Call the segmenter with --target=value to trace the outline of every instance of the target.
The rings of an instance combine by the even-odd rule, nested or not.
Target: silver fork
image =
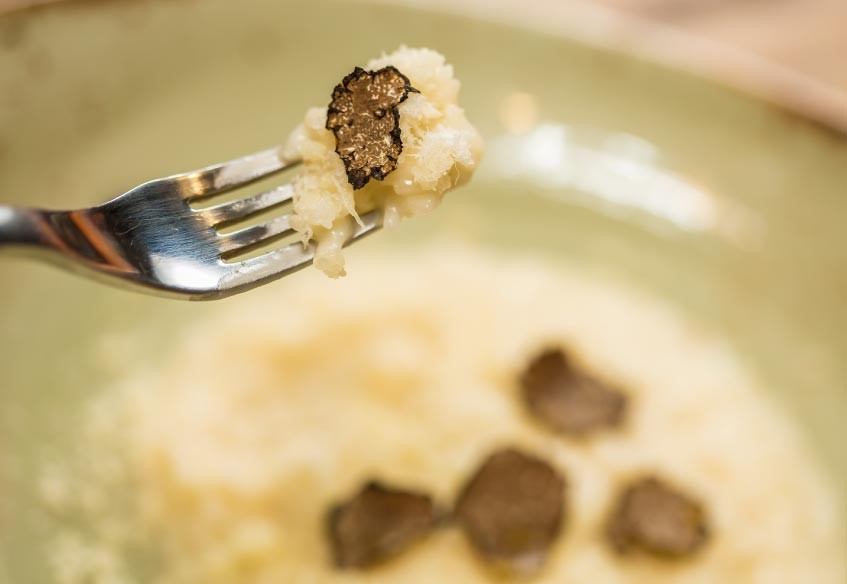
[[[0,206],[0,248],[16,249],[60,266],[104,278],[111,283],[158,295],[193,300],[219,299],[239,293],[292,273],[310,264],[314,258],[315,244],[294,243],[243,261],[231,262],[226,259],[294,233],[289,224],[290,214],[281,214],[262,223],[223,234],[221,229],[258,214],[283,205],[292,199],[292,187],[287,184],[250,196],[202,209],[193,209],[191,204],[239,188],[297,165],[301,161],[285,159],[277,147],[198,170],[146,182],[100,206],[72,211],[60,211]],[[379,228],[382,222],[381,212],[375,211],[361,217],[362,224],[357,225],[348,244]]]

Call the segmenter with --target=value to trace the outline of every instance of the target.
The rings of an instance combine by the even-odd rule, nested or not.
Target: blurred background
[[[594,0],[599,3],[628,14],[641,16],[749,50],[839,88],[847,92],[847,1],[843,0]]]
[[[743,49],[795,70],[847,94],[847,0],[531,0],[532,4],[545,5],[585,4],[593,8],[607,9],[625,15],[665,24],[680,30]],[[10,9],[19,6],[50,2],[60,0],[0,0],[0,8]],[[427,5],[428,0],[418,0],[422,4]],[[470,3],[475,0],[459,0]]]

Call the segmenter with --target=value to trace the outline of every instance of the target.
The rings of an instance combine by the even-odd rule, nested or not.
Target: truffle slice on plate
[[[388,487],[373,481],[368,483],[351,499],[330,509],[328,516],[327,529],[334,564],[340,568],[361,569],[375,565],[398,554],[431,531],[437,522],[437,513],[432,499],[428,495]]]
[[[618,500],[607,527],[608,539],[613,548],[621,554],[639,550],[655,556],[669,558],[681,558],[693,555],[709,540],[709,530],[705,511],[701,503],[658,478],[647,477],[635,481],[625,488]]]
[[[627,406],[627,398],[623,393],[577,368],[561,349],[549,349],[532,360],[520,378],[523,398],[531,413],[554,431],[559,433],[580,436],[602,429],[620,426],[625,418]]]
[[[466,484],[459,496],[454,513],[469,542],[482,559],[501,569],[525,574],[534,572],[541,568],[551,547],[560,534],[564,519],[565,480],[545,461],[514,449],[504,449],[492,454]]]

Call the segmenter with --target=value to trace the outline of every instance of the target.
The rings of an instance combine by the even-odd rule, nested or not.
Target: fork
[[[192,300],[214,300],[237,294],[292,273],[312,263],[315,251],[315,243],[293,243],[242,261],[227,261],[231,257],[243,254],[293,233],[290,223],[290,213],[283,213],[256,225],[247,226],[227,233],[224,228],[288,203],[293,197],[292,185],[285,184],[257,194],[196,210],[192,205],[220,194],[235,190],[298,165],[301,161],[284,158],[281,148],[272,148],[248,156],[197,170],[146,182],[99,206],[78,210],[62,211],[0,206],[0,249],[9,248],[120,286],[162,296]],[[382,223],[381,211],[363,214],[347,243],[357,240],[379,228]]]

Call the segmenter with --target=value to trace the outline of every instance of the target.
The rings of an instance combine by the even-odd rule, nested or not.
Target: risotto
[[[130,582],[124,562],[136,542],[157,542],[160,558],[154,581],[161,584],[212,583],[490,583],[498,577],[449,520],[421,541],[370,569],[349,571],[333,564],[325,523],[328,510],[367,484],[364,495],[389,497],[415,505],[418,527],[427,523],[432,506],[451,506],[474,470],[496,449],[508,448],[530,453],[527,463],[557,476],[548,506],[567,498],[567,514],[550,522],[544,538],[553,543],[534,581],[606,584],[843,583],[844,543],[834,497],[799,432],[727,348],[658,300],[628,286],[527,259],[491,258],[480,252],[446,247],[417,255],[357,257],[350,277],[341,284],[311,273],[222,306],[219,317],[196,326],[175,342],[173,362],[163,368],[138,370],[95,411],[89,430],[92,443],[109,443],[117,451],[99,458],[115,467],[99,479],[90,474],[76,487],[68,481],[63,498],[52,493],[57,507],[72,505],[81,493],[98,488],[89,509],[99,509],[103,520],[93,535],[66,535],[57,545],[55,564],[59,582]],[[602,418],[596,432],[556,433],[521,402],[521,376],[533,356],[548,346],[565,347],[570,357],[626,396],[625,418]],[[610,543],[606,526],[622,488],[641,475],[658,475],[669,483],[643,482],[629,493],[630,499],[656,492],[708,515],[708,541],[694,533],[696,554],[671,559],[645,554],[622,554]],[[120,513],[104,502],[122,480],[132,480],[128,503]],[[412,496],[373,485],[375,481],[427,493]],[[617,534],[619,547],[633,541],[623,532]],[[686,493],[687,500],[671,492],[666,483]]]

